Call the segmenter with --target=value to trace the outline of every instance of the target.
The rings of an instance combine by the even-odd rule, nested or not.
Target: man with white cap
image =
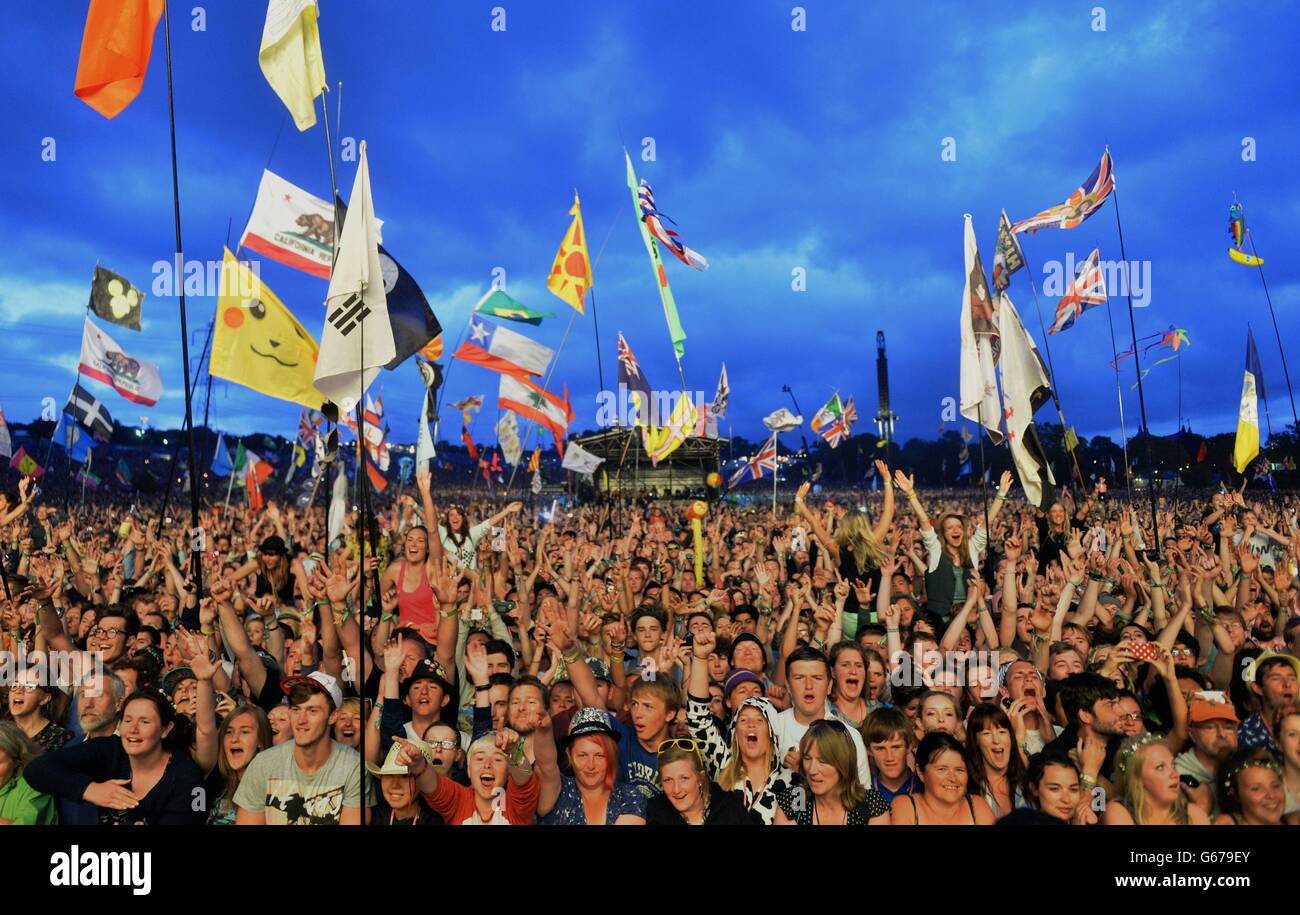
[[[281,685],[288,698],[293,739],[261,752],[250,762],[234,798],[237,825],[355,825],[363,822],[361,807],[361,759],[357,751],[333,740],[331,728],[344,698],[336,678],[318,670],[310,675],[285,679]],[[375,804],[374,788],[367,786],[366,799],[368,806]]]

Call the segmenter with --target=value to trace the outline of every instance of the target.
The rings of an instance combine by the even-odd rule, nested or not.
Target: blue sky
[[[321,34],[329,82],[343,81],[340,138],[366,139],[386,246],[419,281],[447,331],[449,350],[499,266],[514,298],[560,316],[530,334],[556,347],[570,311],[543,286],[578,188],[592,245],[605,381],[614,384],[616,332],[622,329],[656,388],[678,383],[664,320],[625,184],[622,151],[654,138],[656,161],[635,161],[687,242],[711,261],[706,274],[667,263],[685,329],[687,385],[711,395],[725,360],[733,391],[729,422],[737,435],[759,438],[761,416],[789,402],[780,387],[790,384],[808,416],[835,390],[856,396],[864,420],[875,414],[875,331],[886,331],[899,436],[935,436],[944,397],[957,395],[963,213],[973,213],[987,266],[999,209],[1021,219],[1066,198],[1111,144],[1128,258],[1150,263],[1150,307],[1135,311],[1139,336],[1177,323],[1192,339],[1182,364],[1184,411],[1205,434],[1234,427],[1248,320],[1254,325],[1278,427],[1289,414],[1278,353],[1257,273],[1228,260],[1227,208],[1236,192],[1260,247],[1284,340],[1294,348],[1300,301],[1293,237],[1300,220],[1300,183],[1293,165],[1300,142],[1292,69],[1295,4],[1276,4],[1265,27],[1237,7],[1209,2],[1106,2],[1106,31],[1093,31],[1093,3],[1058,2],[1015,9],[991,1],[896,5],[808,0],[805,32],[792,31],[791,2],[696,0],[632,3],[414,2],[356,3],[322,0]],[[0,260],[0,405],[13,421],[34,419],[45,395],[62,402],[73,382],[89,280],[96,260],[146,286],[153,262],[173,256],[164,48],[160,29],[142,96],[113,122],[101,118],[71,93],[87,4],[55,0],[12,8],[0,41],[9,69]],[[190,30],[192,3],[173,4],[174,79],[186,257],[219,260],[228,229],[237,241],[265,166],[322,197],[330,192],[322,126],[298,134],[256,65],[264,0],[207,0],[205,32]],[[1098,308],[1050,343],[1067,417],[1084,436],[1119,432],[1106,312]],[[160,364],[169,389],[150,417],[154,427],[178,426],[183,410],[177,300],[149,298],[143,334],[110,329],[127,351]],[[212,423],[228,432],[293,434],[298,407],[224,382],[213,383]],[[1021,237],[1040,286],[1047,263],[1100,246],[1103,258],[1119,258],[1113,203],[1079,228]],[[590,315],[575,321],[554,377],[570,389],[580,428],[596,426],[595,333]],[[325,282],[268,261],[261,275],[319,340]],[[379,377],[396,441],[414,441],[420,387],[414,365]],[[1171,362],[1150,374],[1146,400],[1153,432],[1177,431],[1177,370]],[[473,428],[479,440],[492,438],[497,375],[456,363],[445,399],[485,392],[490,405]],[[192,354],[196,359],[216,300],[188,298]],[[1042,348],[1032,297],[1022,272],[1010,292]],[[97,385],[119,421],[133,423],[145,412]],[[1131,434],[1138,409],[1129,365],[1123,384]],[[356,166],[339,161],[338,183],[347,195]],[[1122,298],[1113,303],[1122,342],[1129,328]],[[506,31],[491,30],[495,5],[506,8]],[[807,291],[792,291],[791,270],[806,270]],[[956,162],[941,159],[946,137],[956,140]],[[1242,161],[1244,137],[1254,138],[1256,161]],[[56,160],[42,161],[44,138],[55,139]],[[443,436],[456,434],[454,413],[444,410]],[[1039,295],[1049,323],[1056,300]]]

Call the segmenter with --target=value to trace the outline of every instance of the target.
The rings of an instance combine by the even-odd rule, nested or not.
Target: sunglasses
[[[442,740],[436,740],[426,741],[431,749],[444,749],[448,750],[453,749],[459,746],[458,741],[451,739],[446,739]]]
[[[662,741],[658,746],[657,754],[661,755],[671,749],[679,749],[694,753],[702,759],[702,754],[700,746],[697,741],[689,738],[673,738]]]

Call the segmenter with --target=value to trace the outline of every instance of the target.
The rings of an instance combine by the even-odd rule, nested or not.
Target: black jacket
[[[725,791],[711,780],[709,812],[704,825],[763,825],[761,817],[757,813],[746,809],[741,793],[737,791]],[[647,802],[646,825],[658,825],[681,826],[687,825],[682,817],[663,793],[658,793]]]

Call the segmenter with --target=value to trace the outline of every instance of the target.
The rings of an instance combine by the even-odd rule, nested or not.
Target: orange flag
[[[546,285],[549,290],[577,310],[579,314],[584,314],[586,293],[594,284],[578,196],[575,190],[574,204],[569,212],[574,218],[557,253]]]
[[[91,0],[85,27],[74,87],[74,94],[106,118],[113,118],[133,102],[142,88],[158,23],[164,12],[164,0]]]
[[[534,451],[530,459],[527,469],[528,472],[538,472],[540,465],[540,446],[534,450]]]
[[[419,350],[419,354],[429,361],[434,362],[438,361],[443,355],[443,335],[440,333]]]

